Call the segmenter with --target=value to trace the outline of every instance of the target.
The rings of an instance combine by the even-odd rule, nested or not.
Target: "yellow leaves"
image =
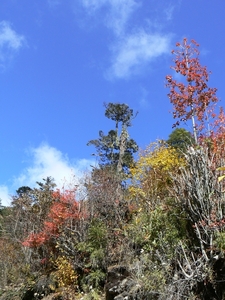
[[[225,177],[225,175],[222,175],[218,177],[218,182],[222,181]],[[225,171],[225,166],[223,166],[218,168],[217,167],[217,171]]]
[[[135,167],[131,169],[132,180],[132,184],[129,189],[130,195],[134,198],[141,200],[141,199],[149,202],[156,202],[167,194],[167,188],[171,183],[171,173],[178,172],[180,166],[184,166],[185,162],[184,158],[180,157],[175,149],[164,144],[160,142],[156,142],[150,144],[140,155]]]
[[[223,180],[225,177],[225,175],[221,175],[223,176],[219,176],[218,179],[219,182]]]
[[[55,291],[56,289],[55,285],[53,284],[49,284],[49,289],[50,287],[51,291]]]
[[[72,265],[68,259],[64,256],[60,256],[56,259],[55,264],[55,266],[57,270],[54,273],[54,275],[57,281],[59,287],[63,287],[68,286],[74,284],[76,284],[77,280],[77,275]]]
[[[134,186],[130,186],[129,188],[129,192],[131,195],[135,195],[138,194],[140,196],[145,196],[145,192],[143,191],[141,187]]]
[[[159,169],[159,168],[163,171],[170,171],[170,170],[184,162],[177,154],[177,152],[174,148],[170,147],[167,147],[158,143],[151,143],[143,153],[142,152],[135,168],[132,168],[131,171],[132,175],[135,176],[139,175],[141,179],[143,175],[142,173],[151,169]]]

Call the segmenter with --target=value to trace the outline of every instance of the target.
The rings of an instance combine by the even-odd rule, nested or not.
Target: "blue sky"
[[[141,148],[145,148],[150,142],[158,138],[166,139],[171,132],[174,121],[169,111],[172,109],[167,96],[168,91],[165,87],[165,76],[172,73],[170,69],[172,62],[171,50],[185,37],[196,40],[200,45],[200,62],[212,71],[209,86],[218,88],[217,96],[221,101],[220,105],[224,106],[225,92],[224,80],[225,58],[225,5],[224,1],[194,0],[65,0],[0,0],[0,132],[1,141],[0,150],[0,197],[4,205],[8,205],[16,189],[23,185],[34,186],[36,181],[49,176],[54,177],[59,187],[63,185],[64,180],[73,181],[74,173],[77,179],[94,163],[91,154],[95,151],[93,147],[86,147],[88,141],[97,137],[100,129],[106,132],[115,125],[104,116],[103,102],[118,102],[125,103],[135,110],[139,112],[130,129],[130,136],[135,139]]]

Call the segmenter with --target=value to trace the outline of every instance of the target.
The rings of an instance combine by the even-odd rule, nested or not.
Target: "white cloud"
[[[25,42],[25,37],[16,33],[12,28],[9,22],[3,21],[1,21],[0,24],[0,60],[3,64],[4,62],[4,61],[10,57],[11,59],[12,54],[19,50],[24,44]]]
[[[129,18],[133,12],[138,6],[136,2],[133,0],[127,0],[123,1],[119,0],[113,0],[109,1],[111,5],[111,10],[108,16],[107,15],[106,23],[109,28],[113,29],[113,30],[117,35],[121,35],[123,32],[127,22]]]
[[[5,206],[9,206],[11,202],[11,199],[8,187],[4,185],[0,185],[0,195],[1,205]]]
[[[115,34],[120,35],[123,33],[126,24],[129,18],[133,12],[140,5],[134,0],[81,0],[82,3],[84,7],[88,12],[88,13],[92,15],[96,13],[99,9],[105,8],[104,15],[105,16],[103,19],[105,23],[105,24],[108,28],[112,29]]]
[[[169,53],[170,45],[170,35],[150,34],[142,30],[137,33],[132,35],[129,35],[124,39],[119,42],[117,46],[113,48],[114,55],[111,68],[109,74],[110,77],[127,78],[138,70],[142,66],[151,63],[153,60],[166,53]]]
[[[83,175],[84,172],[90,169],[90,164],[93,163],[91,160],[83,159],[77,160],[74,164],[69,160],[67,156],[55,148],[50,146],[47,144],[41,144],[39,147],[30,149],[29,153],[32,159],[31,166],[22,171],[19,177],[14,179],[14,186],[17,186],[17,188],[24,185],[34,187],[37,181],[42,181],[43,178],[50,177],[54,178],[55,182],[60,189],[66,182],[70,182],[74,177],[79,178]]]
[[[146,4],[140,0],[79,0],[85,9],[85,12],[101,22],[115,33],[115,39],[112,43],[110,48],[111,54],[111,66],[106,75],[106,79],[119,78],[129,78],[131,75],[139,73],[143,68],[148,65],[162,55],[166,53],[170,53],[170,48],[171,34],[160,34],[168,21],[172,19],[175,8],[172,2],[165,4],[160,4],[156,1],[152,3],[148,9],[152,8],[153,16],[149,19],[138,20],[138,23],[131,17],[138,8]],[[155,12],[159,10],[160,18],[156,18]],[[146,26],[148,26],[148,31],[145,30]]]
[[[23,170],[19,176],[14,178],[11,186],[4,185],[0,185],[0,194],[1,204],[5,206],[9,206],[11,202],[11,196],[15,194],[15,190],[22,186],[28,186],[32,188],[37,187],[37,181],[40,182],[48,177],[53,177],[58,188],[74,188],[77,184],[77,195],[80,199],[85,196],[85,189],[82,184],[82,179],[91,169],[90,165],[95,165],[95,162],[93,160],[83,159],[79,159],[74,162],[70,161],[67,156],[57,149],[52,147],[45,143],[42,143],[39,147],[35,148],[30,148],[27,153],[31,159],[28,167]]]

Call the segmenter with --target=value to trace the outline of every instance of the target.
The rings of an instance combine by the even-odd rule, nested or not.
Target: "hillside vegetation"
[[[197,42],[184,39],[181,44],[177,42],[172,69],[181,75],[181,81],[176,81],[171,74],[166,76],[169,92],[168,96],[174,108],[175,127],[183,123],[190,123],[194,131],[190,132],[180,127],[174,129],[167,140],[152,141],[146,149],[138,149],[138,145],[129,135],[129,128],[137,115],[128,105],[121,103],[105,103],[105,116],[114,122],[114,128],[107,133],[99,131],[99,137],[88,142],[88,146],[95,146],[98,165],[82,178],[80,185],[60,190],[54,183],[54,179],[49,177],[38,183],[38,188],[20,187],[12,198],[11,207],[0,207],[0,300],[30,300],[34,299],[71,300],[75,299],[92,300],[172,299],[225,299],[225,174],[225,133],[223,109],[218,107],[218,101],[215,88],[208,87],[208,70],[200,64]],[[138,159],[134,158],[134,153],[138,153]]]

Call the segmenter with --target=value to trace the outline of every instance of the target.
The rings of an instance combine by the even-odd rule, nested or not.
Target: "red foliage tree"
[[[221,166],[224,166],[225,162],[225,116],[224,111],[222,107],[220,107],[220,111],[213,124],[213,129],[210,136],[210,139],[206,138],[203,138],[202,141],[204,144],[206,141],[207,145],[209,140],[209,142],[210,147],[215,163],[216,161],[215,167],[217,168]]]
[[[83,217],[84,217],[84,213],[80,211],[79,204],[75,199],[75,191],[66,190],[62,194],[59,190],[52,192],[53,201],[46,219],[43,223],[43,229],[38,233],[31,233],[28,237],[22,244],[27,247],[31,247],[32,248],[40,246],[48,242],[52,238],[57,238],[59,235],[63,227],[69,222],[74,220],[78,220]]]
[[[192,122],[194,137],[196,142],[199,134],[204,128],[210,133],[210,127],[206,128],[205,123],[209,123],[209,119],[215,117],[214,111],[214,104],[219,101],[216,96],[217,88],[209,88],[207,84],[209,77],[209,73],[206,67],[201,65],[199,61],[199,52],[198,48],[199,46],[193,39],[189,44],[186,37],[182,42],[175,45],[179,48],[176,50],[171,50],[175,57],[174,61],[176,66],[170,67],[182,76],[184,80],[180,82],[176,81],[171,75],[166,75],[167,84],[166,86],[170,88],[169,98],[174,107],[173,117],[179,119],[174,126],[179,125],[179,121],[186,121],[191,120]]]

